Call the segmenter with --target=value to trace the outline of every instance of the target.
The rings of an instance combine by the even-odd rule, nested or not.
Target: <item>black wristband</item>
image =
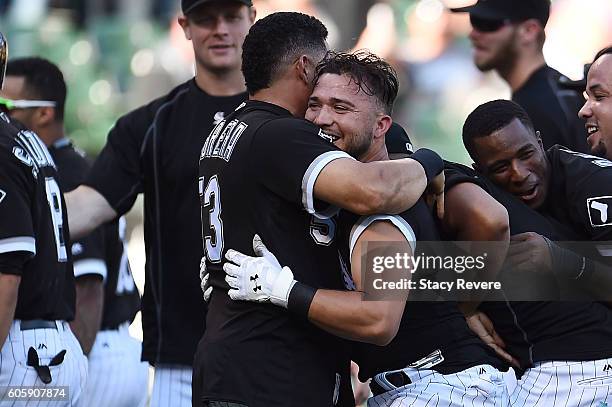
[[[426,176],[427,180],[427,184],[429,184],[433,178],[442,172],[444,167],[444,163],[441,157],[435,152],[431,150],[425,148],[421,148],[411,155],[410,154],[410,158],[414,159],[420,163],[424,169]]]
[[[313,300],[315,294],[317,290],[314,288],[300,282],[296,282],[293,286],[289,294],[287,305],[288,310],[307,319],[310,306]]]

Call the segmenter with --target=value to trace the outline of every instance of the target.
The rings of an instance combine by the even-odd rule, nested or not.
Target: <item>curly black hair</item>
[[[45,59],[38,57],[26,57],[9,60],[6,67],[6,75],[24,77],[24,90],[28,97],[35,99],[41,99],[55,102],[55,120],[62,121],[64,117],[64,110],[67,93],[67,89],[63,74],[57,65]]]
[[[533,123],[524,109],[516,103],[508,100],[495,100],[479,105],[473,112],[469,114],[463,126],[462,136],[464,145],[471,158],[476,162],[474,143],[474,139],[489,136],[494,132],[503,128],[510,124],[514,119],[518,119],[535,137],[535,133]]]
[[[350,53],[329,51],[326,56],[317,66],[315,78],[315,84],[323,74],[348,75],[361,91],[370,96],[375,96],[386,114],[391,114],[393,109],[393,105],[399,90],[399,82],[396,71],[385,61],[373,53],[366,50],[360,50]]]
[[[305,14],[294,12],[278,12],[269,15],[255,23],[251,28],[244,41],[242,57],[242,69],[247,89],[250,95],[262,89],[268,88],[281,72],[303,54],[318,58],[327,51],[326,40],[328,32],[325,26],[316,18]]]

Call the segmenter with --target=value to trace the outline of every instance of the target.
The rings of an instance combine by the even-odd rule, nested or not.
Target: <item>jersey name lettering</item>
[[[206,140],[199,159],[208,158],[219,158],[229,162],[232,152],[240,137],[249,125],[236,119],[229,122],[225,127],[226,121],[224,120],[217,124]]]
[[[20,131],[17,136],[17,141],[21,147],[13,147],[13,153],[16,158],[26,165],[33,168],[32,173],[36,179],[38,175],[38,169],[42,167],[51,167],[55,168],[54,162],[49,152],[40,139],[32,132],[27,130],[25,131]]]

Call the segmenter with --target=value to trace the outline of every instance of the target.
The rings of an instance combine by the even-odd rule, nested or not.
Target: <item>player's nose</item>
[[[317,111],[313,121],[316,124],[320,127],[325,128],[323,127],[330,126],[333,122],[333,117],[330,113],[329,109],[325,106],[323,106]]]
[[[584,119],[588,118],[592,116],[591,104],[590,99],[587,98],[587,99],[581,109],[579,110],[578,115],[580,118]]]
[[[511,173],[511,181],[514,183],[519,185],[524,183],[528,178],[531,172],[528,168],[516,160],[513,160],[510,167]]]

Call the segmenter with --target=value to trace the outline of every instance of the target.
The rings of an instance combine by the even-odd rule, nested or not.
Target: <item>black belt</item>
[[[396,371],[398,372],[386,373],[385,376],[386,380],[387,380],[397,388],[407,385],[412,383],[410,379],[406,373],[402,371]],[[370,382],[370,388],[374,396],[390,391],[390,389],[385,389],[373,378]]]
[[[58,329],[55,321],[44,320],[40,319],[35,319],[33,320],[22,320],[20,323],[20,327],[21,331],[37,329]]]

